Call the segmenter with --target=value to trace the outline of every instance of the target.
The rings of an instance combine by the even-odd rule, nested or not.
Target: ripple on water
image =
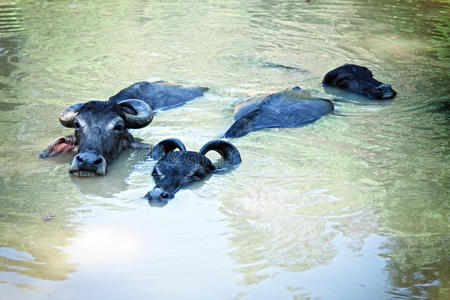
[[[12,5],[4,4],[0,4],[0,35],[14,35],[23,31],[24,29],[22,23],[23,19],[22,10],[17,6],[13,4]]]

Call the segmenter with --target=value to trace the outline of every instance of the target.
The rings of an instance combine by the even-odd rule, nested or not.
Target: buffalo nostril
[[[81,156],[78,155],[76,158],[78,162],[82,163],[83,162],[83,158],[82,160]]]
[[[94,162],[94,164],[98,164],[97,165],[102,163],[103,162],[101,158],[97,158]]]
[[[169,194],[167,193],[161,193],[160,196],[161,198],[165,199],[169,198]]]

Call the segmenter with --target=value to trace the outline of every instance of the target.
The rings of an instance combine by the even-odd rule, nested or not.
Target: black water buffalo
[[[75,129],[75,134],[59,138],[52,142],[38,157],[45,158],[57,155],[61,153],[76,153],[69,170],[71,174],[82,176],[105,175],[107,165],[119,156],[121,151],[128,148],[134,149],[141,148],[148,148],[148,146],[135,141],[132,135],[128,132],[129,128],[141,128],[146,126],[152,121],[153,111],[181,105],[195,98],[203,95],[207,88],[199,87],[187,87],[162,81],[156,82],[139,82],[132,85],[113,96],[107,101],[91,101],[70,106],[60,115],[59,120],[63,126]]]
[[[323,84],[335,87],[352,92],[362,94],[370,98],[380,100],[391,99],[395,97],[397,93],[393,90],[389,84],[385,84],[374,79],[372,73],[368,68],[352,64],[346,64],[327,73],[324,77]]]
[[[333,111],[334,107],[331,101],[326,99],[314,98],[308,93],[298,87],[294,87],[280,92],[246,99],[238,102],[234,116],[235,122],[223,136],[227,138],[234,138],[243,136],[253,131],[269,128],[283,127],[283,128],[303,126],[312,123]]]
[[[214,140],[209,142],[202,147],[199,152],[187,151],[184,145],[180,140],[172,138],[164,140],[157,144],[152,150],[150,155],[153,159],[158,160],[152,172],[152,176],[155,181],[156,186],[144,196],[150,201],[159,201],[166,202],[175,196],[173,195],[183,186],[189,183],[203,180],[210,174],[220,168],[227,166],[235,166],[241,163],[241,159],[239,151],[230,143],[222,140]],[[212,150],[216,151],[222,156],[224,165],[219,166],[218,164],[214,165],[204,154]],[[177,149],[181,151],[173,151]]]

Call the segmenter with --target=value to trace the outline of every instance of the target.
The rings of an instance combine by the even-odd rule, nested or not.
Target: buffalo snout
[[[150,201],[167,201],[173,198],[175,196],[174,195],[159,187],[155,187],[154,189],[148,192],[144,197]]]
[[[373,98],[378,99],[389,99],[395,97],[396,93],[392,88],[390,84],[381,84],[375,88],[373,94]]]
[[[80,176],[91,176],[98,175],[103,176],[106,172],[106,161],[104,157],[100,155],[93,151],[86,151],[88,152],[83,152],[76,155],[73,160],[69,172],[72,174]]]

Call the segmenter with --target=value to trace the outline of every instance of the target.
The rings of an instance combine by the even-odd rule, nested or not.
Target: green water
[[[320,1],[116,1],[0,1],[0,299],[248,299],[446,299],[450,293],[450,147],[450,57],[449,42],[450,6],[449,1]],[[179,108],[159,112],[150,126],[132,133],[150,145],[168,137],[180,137],[190,150],[197,150],[209,140],[220,137],[232,123],[233,104],[242,97],[264,92],[273,92],[298,85],[317,96],[334,99],[336,112],[307,127],[292,129],[266,129],[232,141],[242,153],[243,165],[229,173],[214,175],[205,182],[183,189],[163,208],[150,207],[142,197],[154,184],[150,175],[154,162],[142,159],[143,152],[125,152],[109,169],[106,178],[72,178],[67,174],[71,157],[43,160],[35,158],[54,138],[72,133],[58,123],[58,114],[68,105],[92,99],[105,99],[135,81],[160,79],[211,87],[207,95]],[[324,73],[344,63],[360,64],[370,68],[378,80],[390,83],[399,94],[394,101],[378,102],[338,91],[325,92],[320,83]]]

